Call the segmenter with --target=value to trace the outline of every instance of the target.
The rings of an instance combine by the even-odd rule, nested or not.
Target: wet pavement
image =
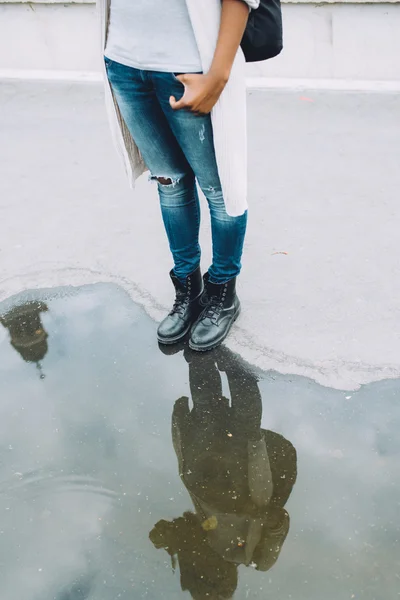
[[[400,428],[399,380],[391,380],[363,386],[355,393],[325,388],[307,378],[253,370],[225,347],[205,355],[192,354],[185,346],[162,351],[156,343],[156,324],[115,284],[97,284],[80,287],[35,290],[4,300],[0,305],[0,571],[2,600],[92,600],[193,598],[198,600],[275,598],[281,600],[394,600],[400,597],[399,507],[400,489]]]

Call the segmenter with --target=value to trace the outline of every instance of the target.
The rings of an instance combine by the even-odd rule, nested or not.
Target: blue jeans
[[[222,284],[237,276],[241,269],[241,260],[247,221],[247,212],[238,217],[229,216],[226,211],[215,155],[212,124],[210,115],[198,116],[185,110],[173,111],[168,100],[172,94],[177,100],[183,95],[184,85],[171,73],[138,70],[105,58],[108,78],[123,118],[151,173],[151,178],[157,181],[163,220],[174,262],[174,273],[182,281],[199,266],[201,255],[199,242],[200,208],[196,185],[197,181],[208,202],[211,218],[213,250],[213,261],[208,273],[213,283]]]

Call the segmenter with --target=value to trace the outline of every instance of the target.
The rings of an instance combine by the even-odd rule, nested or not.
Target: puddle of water
[[[399,504],[400,490],[399,381],[381,382],[351,394],[323,388],[308,380],[254,372],[226,349],[203,355],[192,354],[186,347],[161,351],[155,341],[155,326],[116,285],[100,285],[74,289],[48,290],[23,294],[0,305],[0,571],[2,600],[69,600],[162,599],[191,598],[197,600],[277,598],[303,600],[400,599]]]

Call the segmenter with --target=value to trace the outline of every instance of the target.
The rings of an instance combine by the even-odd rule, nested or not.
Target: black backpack
[[[253,62],[262,61],[277,56],[281,51],[283,47],[282,18],[281,4],[280,0],[261,0],[258,8],[250,12],[247,26],[242,41],[241,45],[245,56],[246,62]]]

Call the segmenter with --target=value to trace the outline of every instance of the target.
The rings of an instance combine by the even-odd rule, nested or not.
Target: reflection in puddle
[[[400,496],[399,381],[380,382],[350,394],[323,388],[307,380],[265,373],[257,375],[224,347],[209,354],[194,354],[184,347],[160,351],[156,341],[155,326],[122,290],[110,284],[27,293],[0,304],[0,569],[2,600],[168,600],[191,597],[195,600],[288,598],[299,600],[391,600],[399,597],[400,579],[398,500]]]
[[[84,579],[75,582],[67,589],[63,590],[54,600],[87,600],[90,596],[93,582],[91,578]]]
[[[231,598],[236,591],[238,576],[237,568],[241,564],[266,572],[276,563],[289,529],[289,516],[284,507],[289,497],[296,479],[297,470],[295,449],[282,435],[261,429],[262,403],[255,375],[234,360],[225,348],[221,348],[211,354],[200,355],[185,351],[189,369],[190,388],[193,406],[189,408],[189,398],[183,397],[175,402],[172,418],[172,435],[180,476],[192,500],[195,510],[169,522],[160,520],[149,535],[156,548],[164,548],[171,557],[174,568],[176,558],[179,563],[182,591],[189,590],[193,598]],[[223,396],[221,373],[226,373],[230,391],[231,401]]]
[[[0,314],[0,322],[9,332],[11,344],[25,361],[35,363],[40,373],[40,378],[44,379],[45,376],[42,371],[41,362],[47,354],[48,348],[47,340],[48,336],[41,322],[41,313],[48,311],[47,305],[41,302],[32,301],[14,307],[2,316]]]

